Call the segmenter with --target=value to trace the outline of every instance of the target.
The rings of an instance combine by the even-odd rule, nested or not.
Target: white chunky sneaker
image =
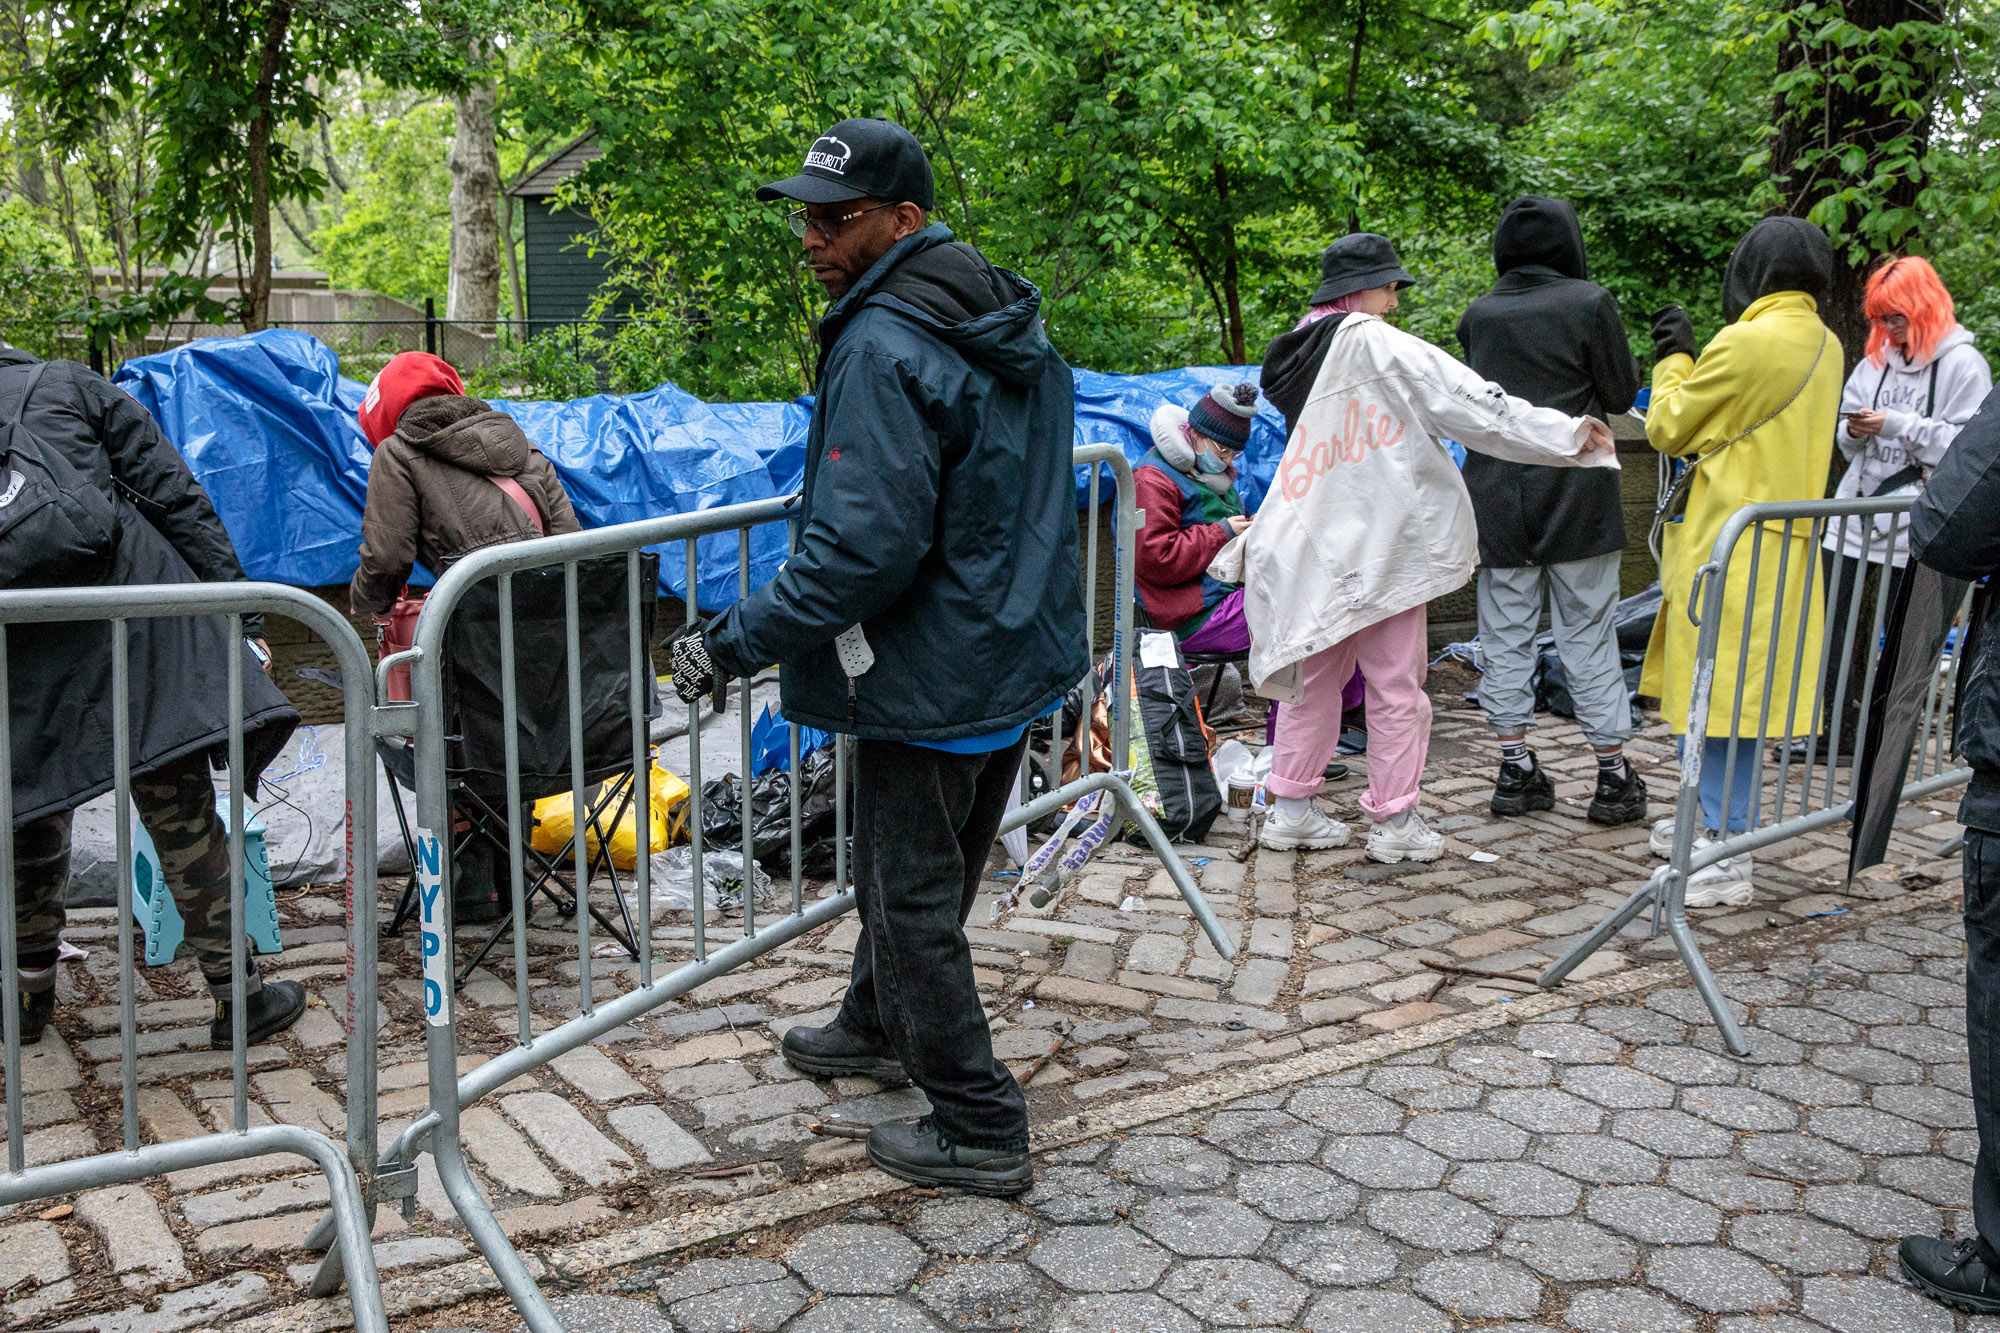
[[[1351,833],[1347,825],[1326,815],[1316,801],[1309,803],[1304,815],[1296,819],[1288,818],[1274,801],[1263,823],[1258,840],[1262,846],[1276,850],[1303,849],[1331,849],[1347,846]]]
[[[1380,863],[1393,864],[1406,860],[1420,862],[1436,861],[1445,851],[1444,836],[1429,828],[1418,814],[1412,813],[1400,827],[1392,823],[1382,822],[1372,824],[1366,845],[1366,852],[1370,859]]]
[[[1653,855],[1663,859],[1670,858],[1676,821],[1672,816],[1654,822],[1649,839],[1649,848]]]
[[[1753,899],[1752,858],[1746,854],[1721,860],[1694,873],[1690,878],[1685,895],[1685,905],[1690,908],[1729,907],[1747,907]]]

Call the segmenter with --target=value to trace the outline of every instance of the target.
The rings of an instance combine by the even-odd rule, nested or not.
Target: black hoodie
[[[718,668],[739,675],[780,661],[783,711],[793,721],[877,740],[924,741],[980,737],[1014,728],[1038,716],[1088,670],[1074,482],[1074,387],[1071,372],[1043,334],[1038,290],[935,224],[901,241],[831,308],[818,327],[821,357],[793,553],[776,579],[733,607],[707,635]],[[850,683],[839,667],[832,640],[855,622],[862,625],[876,664]]]
[[[1476,372],[1536,405],[1604,420],[1631,408],[1641,384],[1614,298],[1589,280],[1581,230],[1574,210],[1563,200],[1523,195],[1507,207],[1495,231],[1493,254],[1500,281],[1467,309],[1456,330],[1468,362]],[[1462,472],[1474,505],[1482,565],[1499,568],[1553,565],[1622,551],[1626,541],[1617,471],[1516,464],[1470,452]]]
[[[1750,229],[1732,253],[1725,274],[1722,297],[1722,312],[1727,322],[1735,323],[1749,306],[1762,297],[1778,291],[1801,291],[1824,303],[1833,279],[1834,253],[1826,234],[1817,226],[1797,217],[1777,216],[1761,220]]]

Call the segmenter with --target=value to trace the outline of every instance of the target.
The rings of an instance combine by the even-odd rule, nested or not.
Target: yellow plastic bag
[[[656,853],[685,838],[690,789],[681,778],[655,763],[652,767],[650,852]],[[561,853],[571,838],[574,826],[574,806],[571,793],[562,793],[534,803],[530,845],[547,857]],[[610,856],[613,866],[628,871],[636,866],[637,824],[635,804],[628,805],[610,837]],[[587,828],[585,842],[587,855],[596,856],[601,846],[594,828]],[[614,793],[630,776],[621,774],[606,785]],[[615,810],[619,797],[614,795],[611,805]]]

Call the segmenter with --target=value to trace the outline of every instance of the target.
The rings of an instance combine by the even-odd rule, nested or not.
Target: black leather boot
[[[1600,769],[1596,789],[1586,815],[1590,822],[1601,825],[1612,826],[1644,820],[1647,810],[1648,792],[1642,780],[1627,761],[1616,772]]]
[[[1544,768],[1537,762],[1530,768],[1524,769],[1512,763],[1502,762],[1490,805],[1491,813],[1501,816],[1512,816],[1539,810],[1554,810],[1556,802],[1554,785]]]
[[[874,1125],[865,1144],[868,1157],[877,1168],[897,1178],[930,1187],[951,1186],[982,1194],[1006,1196],[1023,1193],[1033,1186],[1033,1163],[1025,1150],[967,1148],[952,1142],[935,1124],[932,1117],[926,1116],[914,1121],[885,1122]]]
[[[246,998],[246,1046],[255,1044],[287,1029],[297,1021],[306,1007],[306,991],[297,981],[262,981],[257,990]],[[218,1051],[231,1050],[233,1041],[233,1012],[224,982],[224,992],[216,997],[215,1017],[211,1025],[211,1048]]]
[[[52,1019],[55,1003],[55,964],[37,969],[22,968],[18,974],[20,1009],[20,1041],[23,1046],[38,1044]]]
[[[797,1025],[787,1030],[781,1042],[782,1053],[787,1062],[802,1072],[817,1077],[865,1076],[888,1086],[899,1086],[912,1081],[894,1051],[869,1046],[835,1022],[821,1029]]]

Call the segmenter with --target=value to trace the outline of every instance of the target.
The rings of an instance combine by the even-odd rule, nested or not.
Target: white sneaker
[[[1437,860],[1445,852],[1445,839],[1413,812],[1401,826],[1386,822],[1373,823],[1366,844],[1366,852],[1371,860],[1391,865],[1402,861],[1429,862]]]
[[[1744,907],[1750,904],[1753,896],[1752,859],[1746,854],[1721,860],[1696,872],[1690,877],[1685,894],[1685,905],[1690,908],[1729,907]]]
[[[1676,822],[1676,818],[1671,816],[1654,822],[1649,839],[1649,850],[1657,857],[1665,859],[1671,856],[1674,831]]]
[[[1309,803],[1304,815],[1296,819],[1288,818],[1274,800],[1259,833],[1259,845],[1276,850],[1305,849],[1332,849],[1347,846],[1351,831],[1346,824],[1327,815],[1315,801]]]

